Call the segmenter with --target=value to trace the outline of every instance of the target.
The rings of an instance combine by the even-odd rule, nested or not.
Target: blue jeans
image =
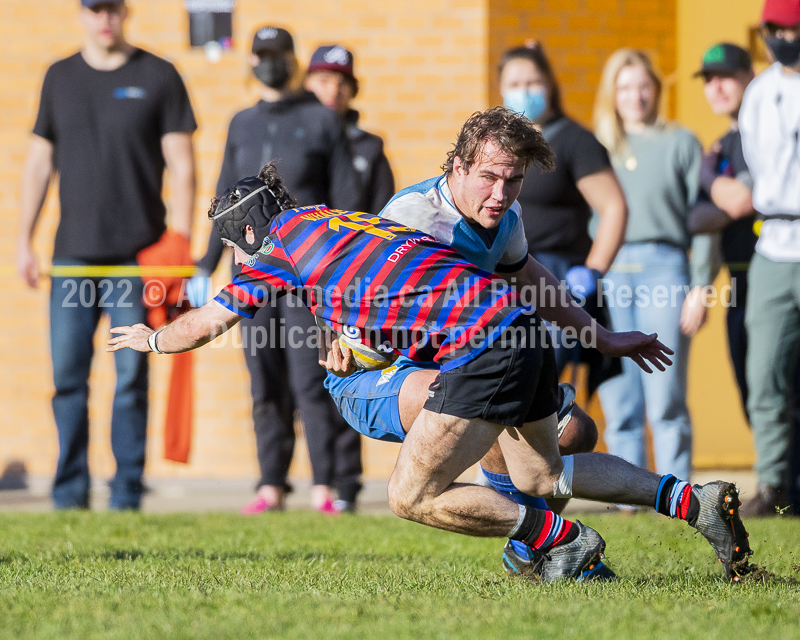
[[[689,283],[687,258],[684,250],[666,244],[644,243],[623,246],[603,283],[614,331],[640,331],[647,334],[658,333],[659,340],[674,351],[673,365],[664,372],[644,373],[631,359],[623,358],[623,374],[600,385],[599,392],[606,423],[604,438],[610,452],[640,467],[646,467],[644,429],[646,416],[652,431],[656,470],[660,475],[669,473],[688,481],[691,471],[692,433],[686,397],[689,340],[681,333],[679,324],[682,306]]]
[[[51,284],[50,307],[50,328],[55,394],[53,398],[53,410],[59,438],[59,458],[52,494],[54,504],[57,509],[89,507],[90,480],[88,462],[88,383],[93,353],[93,337],[102,313],[109,313],[112,327],[146,322],[146,310],[143,304],[143,284],[140,278],[107,278],[53,277]],[[111,483],[110,507],[115,509],[138,508],[141,500],[146,436],[148,400],[148,379],[147,354],[128,349],[115,352],[116,382],[111,427],[111,444],[118,469]],[[55,260],[53,266],[76,266],[85,264],[77,261]]]

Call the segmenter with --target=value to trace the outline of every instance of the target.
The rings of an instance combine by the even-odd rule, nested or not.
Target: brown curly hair
[[[474,112],[462,127],[453,149],[448,153],[446,161],[442,166],[445,173],[452,173],[454,159],[458,157],[467,170],[478,160],[485,144],[490,141],[495,143],[502,151],[523,160],[523,167],[526,171],[531,164],[544,171],[552,171],[555,167],[554,155],[548,143],[528,118],[504,107],[494,107],[481,112]]]

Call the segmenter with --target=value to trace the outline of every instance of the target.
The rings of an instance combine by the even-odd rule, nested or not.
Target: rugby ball
[[[376,349],[363,344],[360,335],[360,330],[356,327],[344,325],[342,333],[328,326],[322,319],[317,318],[317,323],[321,330],[327,330],[343,345],[351,350],[356,367],[363,370],[372,371],[385,369],[394,363],[398,356],[394,353],[388,345],[382,349]]]

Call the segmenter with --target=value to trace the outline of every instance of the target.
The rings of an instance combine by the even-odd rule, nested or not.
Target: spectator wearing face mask
[[[306,306],[284,300],[264,306],[253,319],[242,322],[243,349],[250,376],[258,460],[261,474],[256,499],[242,509],[247,515],[284,508],[288,471],[294,448],[293,412],[296,407],[302,414],[313,474],[312,507],[320,511],[353,510],[360,487],[361,462],[360,436],[345,423],[323,386],[325,371],[318,363],[318,350],[304,343],[316,322]],[[275,160],[290,193],[296,198],[298,206],[325,203],[334,208],[353,210],[360,208],[360,185],[340,118],[322,105],[312,93],[292,90],[292,79],[298,68],[292,35],[281,27],[267,26],[255,31],[250,62],[254,76],[261,82],[260,100],[253,106],[236,114],[231,121],[216,193],[220,194],[244,176],[255,175],[265,163]],[[216,269],[224,247],[217,232],[212,229],[206,254],[197,265],[208,276]],[[288,343],[289,330],[297,328],[304,337],[299,347]],[[267,330],[267,345],[255,349],[255,337]],[[338,489],[339,506],[334,508],[332,487]]]
[[[741,510],[749,516],[769,516],[788,504],[792,478],[790,450],[792,439],[792,382],[800,349],[800,0],[767,0],[763,6],[761,34],[775,62],[749,85],[738,116],[745,159],[753,179],[753,204],[763,220],[749,272],[746,324],[749,343],[746,366],[749,393],[748,407],[756,452],[755,468],[758,478],[758,492]]]
[[[556,167],[552,173],[532,167],[528,170],[518,200],[531,255],[561,280],[565,281],[576,298],[586,300],[586,311],[602,320],[606,308],[597,306],[598,279],[607,272],[624,240],[627,217],[626,201],[611,164],[608,153],[592,133],[565,114],[557,81],[549,61],[540,45],[531,43],[505,52],[499,64],[499,87],[506,107],[523,114],[539,126],[555,155]],[[557,363],[560,372],[569,361],[587,360],[590,365],[589,392],[617,370],[596,351],[582,351],[579,345],[569,349],[560,343],[558,330],[554,328]],[[598,213],[599,223],[593,240],[589,234],[589,224],[593,209]]]
[[[338,44],[318,47],[311,57],[304,82],[305,88],[313,93],[321,103],[338,114],[343,120],[352,153],[354,166],[359,176],[362,189],[361,198],[363,210],[377,215],[394,195],[395,188],[393,174],[388,160],[384,152],[384,143],[380,137],[364,130],[358,126],[359,112],[351,107],[351,102],[358,94],[359,84],[354,72],[354,58],[352,52]]]

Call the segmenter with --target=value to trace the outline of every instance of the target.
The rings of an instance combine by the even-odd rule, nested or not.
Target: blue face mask
[[[509,109],[525,116],[532,121],[538,120],[545,112],[548,106],[545,88],[539,87],[528,89],[520,88],[507,91],[502,94],[505,106]]]

